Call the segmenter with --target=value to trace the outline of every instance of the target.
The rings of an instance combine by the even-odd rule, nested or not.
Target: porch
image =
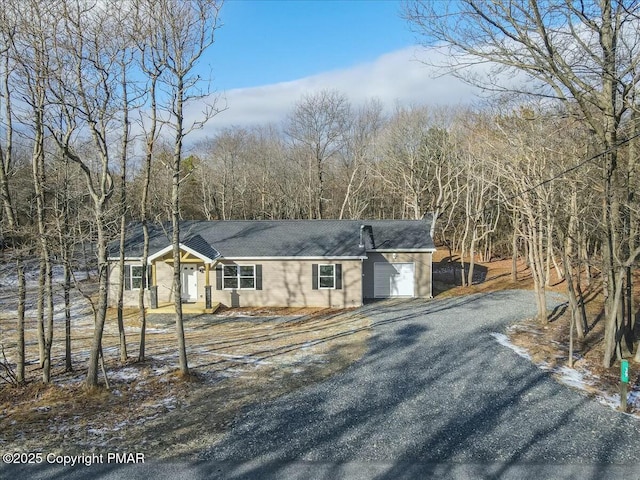
[[[180,252],[179,265],[181,281],[181,293],[183,313],[213,313],[220,304],[212,302],[211,271],[217,262],[219,253],[206,244],[198,234],[180,244]],[[154,313],[170,313],[174,311],[173,294],[173,278],[175,266],[172,246],[168,246],[149,257],[148,262],[150,269],[150,311]]]

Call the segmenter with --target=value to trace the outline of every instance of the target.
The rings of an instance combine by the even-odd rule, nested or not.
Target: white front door
[[[399,297],[414,297],[414,274],[415,268],[414,263],[396,263],[376,262],[374,265],[374,297],[378,298]]]
[[[197,273],[198,271],[196,266],[192,264],[181,265],[182,275],[181,279],[182,283],[182,300],[188,302],[193,302],[197,301]]]

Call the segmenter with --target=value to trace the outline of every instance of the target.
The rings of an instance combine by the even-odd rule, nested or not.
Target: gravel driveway
[[[640,421],[616,412],[581,393],[556,383],[550,376],[492,339],[490,332],[502,331],[509,322],[535,314],[533,293],[525,291],[506,291],[444,300],[376,303],[367,308],[375,326],[370,351],[361,361],[344,373],[329,381],[246,412],[222,444],[206,454],[207,463],[218,466],[222,478],[423,478],[433,476],[444,478],[617,478],[619,474],[632,473],[631,478],[639,478]],[[558,296],[550,297],[550,309],[562,301]]]
[[[316,479],[511,478],[517,479],[566,478],[594,479],[611,478],[639,478],[640,421],[612,410],[585,395],[555,382],[550,376],[496,341],[489,334],[502,331],[509,322],[535,314],[533,293],[525,291],[506,291],[441,300],[380,302],[364,307],[374,322],[374,333],[368,354],[340,375],[272,402],[250,408],[237,421],[233,429],[215,449],[203,453],[201,462],[189,464],[147,464],[130,469],[94,471],[94,478],[145,478]],[[557,306],[563,299],[552,295],[549,307]]]

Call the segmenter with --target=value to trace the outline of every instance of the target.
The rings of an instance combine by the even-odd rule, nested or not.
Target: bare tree
[[[496,229],[500,218],[501,210],[499,204],[498,168],[492,160],[492,155],[483,149],[488,147],[487,143],[478,142],[479,132],[475,131],[476,135],[470,135],[464,152],[462,152],[456,165],[464,177],[463,197],[464,207],[464,228],[460,242],[460,260],[462,264],[462,272],[465,271],[465,262],[468,253],[469,265],[466,279],[462,274],[462,285],[473,285],[473,280],[477,250],[480,243],[488,238]]]
[[[324,90],[314,94],[305,95],[295,106],[294,110],[288,120],[286,131],[294,144],[300,148],[307,160],[308,170],[308,199],[309,217],[322,219],[326,209],[324,204],[328,201],[325,189],[325,182],[326,164],[329,159],[334,158],[343,147],[349,127],[351,107],[346,97],[342,94],[334,90]]]
[[[625,254],[620,240],[621,212],[618,183],[618,143],[624,118],[630,109],[629,98],[637,87],[640,43],[639,4],[633,0],[569,2],[545,2],[536,0],[496,1],[462,0],[446,3],[430,0],[415,0],[406,6],[405,16],[427,46],[444,46],[449,54],[439,66],[485,88],[540,96],[576,105],[574,110],[589,125],[596,137],[600,151],[606,152],[601,172],[603,195],[603,272],[605,276],[605,296],[606,326],[604,365],[610,366],[615,352],[620,357],[619,340],[625,322],[620,304],[625,276],[622,266],[632,263],[637,255],[634,250]],[[505,81],[507,73],[522,74],[529,82]],[[466,66],[485,65],[481,75],[474,75]]]
[[[51,25],[55,14],[38,2],[30,1],[21,3],[20,8],[15,10],[14,17],[19,32],[13,39],[15,62],[23,81],[21,90],[22,98],[27,107],[20,116],[23,120],[23,124],[30,130],[32,147],[32,175],[35,194],[38,249],[40,258],[38,312],[37,325],[43,383],[50,382],[51,367],[51,350],[53,338],[53,301],[51,245],[47,223],[47,200],[46,195],[47,185],[45,165],[47,90],[47,84],[50,71],[50,59],[49,55],[53,42]],[[30,122],[26,121],[26,116],[31,118]]]
[[[3,47],[0,51],[0,66],[1,78],[0,89],[1,123],[5,133],[4,139],[0,143],[0,195],[3,213],[2,218],[4,225],[1,241],[7,246],[11,246],[17,251],[16,260],[16,267],[18,283],[18,295],[17,318],[16,324],[17,334],[16,344],[17,350],[16,383],[23,383],[25,379],[25,333],[24,326],[25,316],[26,284],[23,255],[22,251],[23,243],[19,221],[10,185],[11,174],[14,168],[13,121],[14,114],[12,105],[13,91],[11,83],[12,74],[14,70],[12,45],[16,32],[16,25],[12,5],[0,11],[0,36]]]
[[[117,321],[119,333],[120,361],[124,364],[127,360],[127,346],[124,325],[123,301],[125,282],[125,244],[127,233],[127,222],[129,217],[127,192],[129,152],[131,139],[130,130],[130,110],[132,110],[129,75],[134,65],[133,59],[134,55],[135,36],[133,34],[134,28],[130,21],[130,12],[126,9],[121,9],[114,5],[113,11],[117,12],[114,16],[114,25],[113,37],[117,54],[115,60],[120,85],[121,107],[121,128],[119,200],[120,218],[119,249],[119,282],[117,294]],[[144,284],[139,290],[144,293]],[[145,277],[143,266],[143,279]]]
[[[60,41],[56,48],[57,65],[50,78],[51,102],[57,106],[58,112],[54,117],[64,119],[58,128],[52,127],[53,137],[66,157],[79,166],[84,175],[92,203],[97,239],[96,245],[98,266],[98,294],[94,306],[95,324],[86,382],[87,387],[97,387],[99,361],[102,356],[102,338],[107,312],[108,280],[108,223],[110,219],[109,202],[115,188],[111,170],[111,162],[114,155],[110,134],[112,128],[120,122],[117,117],[118,85],[111,80],[117,65],[118,49],[107,41],[109,20],[109,13],[98,6],[87,6],[70,2],[63,5]],[[91,148],[73,143],[80,129],[86,129],[91,139]]]
[[[207,104],[204,98],[204,93],[199,91],[200,79],[194,72],[196,64],[205,51],[213,44],[215,31],[218,27],[218,15],[221,4],[218,0],[195,0],[180,2],[165,0],[154,2],[153,8],[149,10],[151,16],[150,20],[158,29],[157,34],[161,42],[151,47],[159,47],[158,57],[166,68],[160,80],[170,89],[170,96],[166,104],[166,112],[169,118],[165,124],[173,130],[173,153],[171,165],[172,179],[171,195],[172,207],[171,213],[174,275],[173,286],[180,371],[184,376],[189,374],[184,335],[182,308],[182,290],[180,256],[180,187],[182,179],[183,141],[187,134],[195,128],[199,128],[217,112],[215,104]],[[186,104],[199,99],[204,107],[202,119],[190,126],[184,124],[184,109]]]
[[[153,22],[147,21],[153,18],[150,14],[153,7],[152,2],[142,0],[136,7],[136,21],[137,29],[133,29],[134,42],[138,47],[140,68],[148,80],[148,95],[149,111],[148,126],[143,116],[139,121],[145,133],[145,156],[142,170],[143,174],[140,202],[140,216],[143,232],[142,278],[147,279],[147,275],[149,251],[149,189],[151,177],[151,170],[158,133],[157,85],[164,68],[164,62],[159,54],[159,44],[158,31],[154,27]],[[144,289],[140,288],[138,302],[140,315],[141,327],[138,360],[142,362],[145,358],[146,338],[146,314]]]
[[[419,220],[427,211],[432,212],[433,218],[431,235],[435,234],[435,225],[439,217],[449,204],[452,194],[452,177],[450,173],[455,151],[450,144],[450,135],[446,111],[415,106],[410,108],[398,107],[383,131],[380,140],[380,151],[383,159],[376,164],[377,175],[383,182],[387,183],[404,202],[402,217],[409,216]]]
[[[339,184],[344,185],[346,179],[346,189],[338,217],[340,219],[347,217],[356,219],[361,218],[368,205],[368,199],[363,194],[366,190],[369,174],[376,152],[376,138],[384,125],[382,104],[376,100],[372,100],[354,112],[354,116],[345,146],[340,167],[344,172],[339,178]]]

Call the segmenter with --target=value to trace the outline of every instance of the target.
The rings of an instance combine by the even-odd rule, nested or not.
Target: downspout
[[[361,299],[360,306],[364,306],[364,283],[365,285],[364,278],[364,258],[361,258]]]

